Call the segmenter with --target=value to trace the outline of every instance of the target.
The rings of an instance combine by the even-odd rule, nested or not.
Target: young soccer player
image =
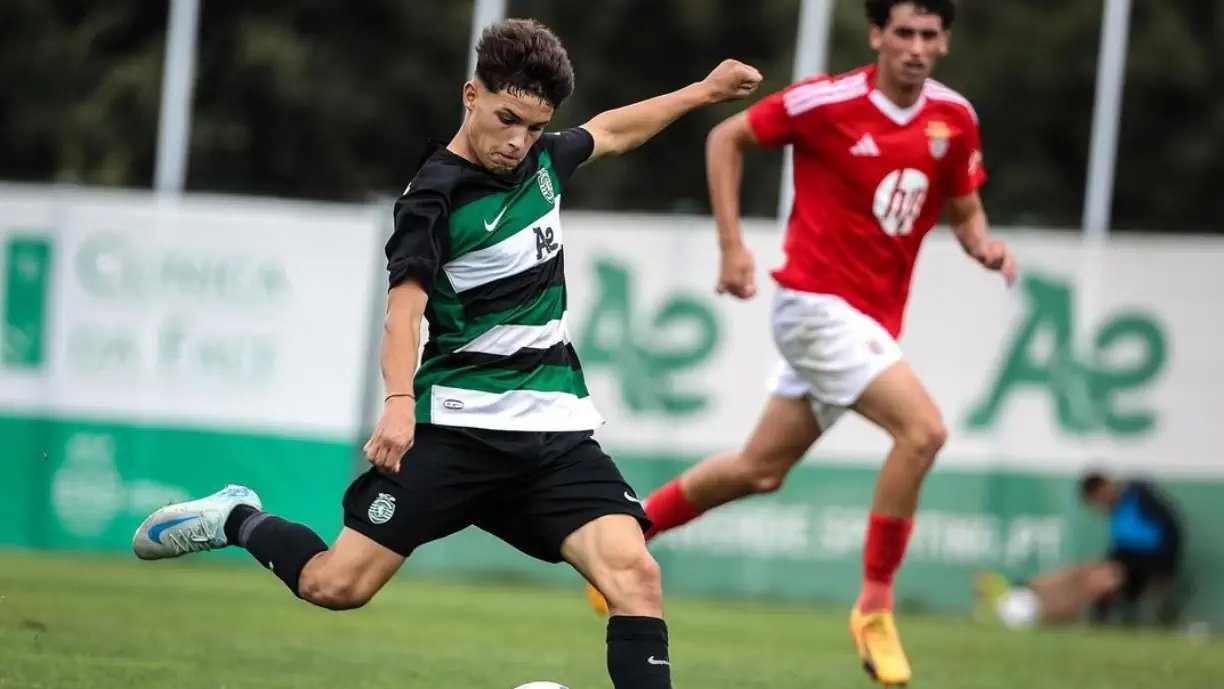
[[[667,689],[672,684],[658,567],[645,546],[643,531],[649,523],[631,488],[591,435],[602,420],[590,397],[565,323],[566,291],[561,199],[580,165],[638,148],[683,114],[705,105],[748,96],[762,80],[755,68],[725,60],[702,81],[664,95],[598,115],[580,127],[544,134],[555,112],[574,90],[574,75],[567,53],[551,30],[534,21],[505,20],[486,28],[479,43],[476,75],[462,87],[466,118],[452,141],[432,148],[395,206],[395,228],[387,245],[389,292],[381,359],[387,394],[382,418],[364,450],[373,467],[350,486],[343,498],[344,529],[330,546],[308,527],[265,512],[254,490],[233,485],[211,496],[158,510],[139,527],[132,546],[141,559],[160,559],[231,546],[241,547],[280,578],[295,595],[325,609],[351,609],[365,605],[391,578],[416,548],[475,524],[532,557],[551,563],[566,561],[606,594],[612,615],[607,624],[607,666],[615,689]],[[418,362],[420,319],[428,321],[430,337]]]
[[[988,236],[986,217],[978,191],[985,179],[977,117],[967,99],[929,77],[938,58],[946,54],[956,11],[952,0],[866,0],[871,43],[879,55],[874,63],[837,76],[816,76],[791,85],[721,123],[710,133],[707,149],[708,180],[722,256],[717,292],[746,300],[756,295],[754,259],[740,238],[739,211],[743,153],[749,146],[793,147],[795,198],[785,237],[785,264],[771,274],[777,285],[773,300],[772,337],[783,358],[770,384],[772,393],[753,433],[740,449],[708,458],[647,497],[647,512],[654,524],[647,538],[680,526],[718,506],[754,494],[777,490],[807,450],[850,409],[890,433],[894,444],[879,473],[866,535],[862,588],[850,616],[850,632],[865,670],[884,685],[907,684],[912,673],[893,618],[893,580],[905,554],[923,480],[947,437],[939,409],[904,358],[898,343],[913,270],[922,241],[946,209],[964,252],[989,270],[1001,272],[1009,286],[1016,276],[1015,260],[1005,244]],[[594,606],[603,611],[600,592],[588,589]]]

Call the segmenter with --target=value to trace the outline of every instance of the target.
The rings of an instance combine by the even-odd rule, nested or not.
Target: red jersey
[[[896,337],[900,335],[913,270],[923,238],[937,222],[946,200],[975,193],[985,180],[976,113],[965,97],[929,78],[918,101],[908,109],[897,106],[875,88],[875,65],[832,77],[822,75],[798,82],[763,99],[748,110],[748,121],[758,141],[766,147],[793,145],[795,198],[784,241],[785,264],[771,274],[780,285],[795,290],[836,295],[874,319]]]

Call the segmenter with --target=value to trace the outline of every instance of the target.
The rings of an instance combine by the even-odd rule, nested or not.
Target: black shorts
[[[419,547],[474,525],[532,557],[550,563],[561,562],[561,543],[578,528],[595,519],[612,513],[635,516],[644,531],[651,526],[640,501],[612,460],[588,432],[535,433],[417,425],[414,444],[402,461],[399,473],[370,469],[351,484],[343,497],[344,525],[406,557]]]
[[[1136,600],[1146,592],[1151,585],[1160,583],[1171,584],[1178,574],[1178,562],[1175,556],[1164,554],[1147,554],[1114,550],[1108,554],[1108,560],[1114,562],[1121,568],[1123,575],[1121,593],[1125,599]]]

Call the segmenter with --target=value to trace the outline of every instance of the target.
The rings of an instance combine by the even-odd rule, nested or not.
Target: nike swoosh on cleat
[[[160,523],[149,529],[148,533],[149,539],[158,544],[162,544],[161,535],[170,528],[201,518],[197,515],[178,518]]]

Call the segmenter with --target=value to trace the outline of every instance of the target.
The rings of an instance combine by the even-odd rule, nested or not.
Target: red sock
[[[649,495],[645,502],[645,510],[654,525],[645,533],[648,541],[660,534],[686,524],[701,515],[703,511],[693,506],[682,493],[679,478],[675,478]]]
[[[863,586],[857,605],[861,612],[868,612],[893,608],[893,579],[903,559],[913,526],[913,519],[871,513],[863,555]]]

